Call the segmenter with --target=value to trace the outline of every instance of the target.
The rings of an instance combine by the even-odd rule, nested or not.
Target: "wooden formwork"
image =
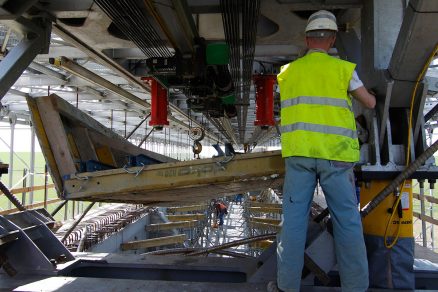
[[[109,202],[140,203],[150,205],[162,205],[171,206],[199,202],[215,197],[277,187],[282,183],[284,172],[284,163],[279,151],[236,155],[235,157],[220,157],[182,162],[135,146],[56,95],[52,95],[44,97],[27,98],[38,137],[56,187],[64,199]],[[140,154],[150,157],[160,164],[126,168],[126,156]],[[81,173],[79,163],[90,160],[114,167],[112,169]]]

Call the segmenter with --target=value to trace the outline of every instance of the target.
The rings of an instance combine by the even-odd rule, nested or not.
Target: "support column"
[[[426,215],[425,212],[425,206],[424,187],[424,180],[418,180],[419,184],[420,206],[421,211],[421,215],[422,217]],[[422,229],[422,238],[423,246],[426,247],[427,247],[427,230],[426,221],[422,219],[421,221]]]
[[[10,144],[9,167],[9,171],[8,169],[9,175],[9,181],[8,185],[9,189],[11,189],[13,185],[13,181],[14,161],[14,145],[16,118],[15,114],[11,114],[9,115],[10,129]],[[8,201],[8,209],[12,208],[12,205],[10,201]]]
[[[431,230],[430,234],[431,240],[431,250],[434,251],[434,231],[435,225],[433,224],[431,224]],[[434,197],[434,186],[436,181],[435,179],[431,179],[429,180],[430,188],[430,196],[433,197]],[[430,202],[430,210],[429,216],[432,218],[434,218],[434,203]]]
[[[30,176],[30,181],[29,186],[31,189],[29,193],[29,204],[33,204],[34,202],[34,197],[33,199],[34,191],[33,191],[35,176],[35,128],[33,124],[31,124],[31,140],[30,159],[30,168],[29,172]]]
[[[384,70],[388,68],[394,48],[401,26],[405,9],[403,0],[372,0],[365,1],[362,10],[361,20],[362,66],[360,74],[364,83],[370,87],[374,87],[379,81],[380,76],[375,75],[376,71],[380,70]]]

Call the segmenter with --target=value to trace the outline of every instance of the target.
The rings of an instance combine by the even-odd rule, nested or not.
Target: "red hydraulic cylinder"
[[[167,91],[165,87],[164,87],[158,82],[154,78],[148,77],[141,79],[149,82],[151,90],[151,118],[148,124],[156,129],[162,129],[165,125],[169,125],[169,121],[167,120],[168,110],[168,104]]]
[[[256,118],[254,122],[254,126],[260,126],[264,128],[275,125],[274,114],[274,84],[276,81],[276,75],[254,75],[253,78],[256,90]]]

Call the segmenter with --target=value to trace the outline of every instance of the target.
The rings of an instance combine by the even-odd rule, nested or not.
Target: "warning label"
[[[403,210],[408,210],[410,209],[410,205],[409,194],[408,192],[402,192],[401,197],[401,198],[400,202]]]

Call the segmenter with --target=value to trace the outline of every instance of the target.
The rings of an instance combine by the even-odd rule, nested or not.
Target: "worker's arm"
[[[371,109],[375,107],[376,101],[375,96],[367,91],[367,89],[363,86],[361,86],[356,89],[350,92],[352,96],[356,99],[364,106]]]

